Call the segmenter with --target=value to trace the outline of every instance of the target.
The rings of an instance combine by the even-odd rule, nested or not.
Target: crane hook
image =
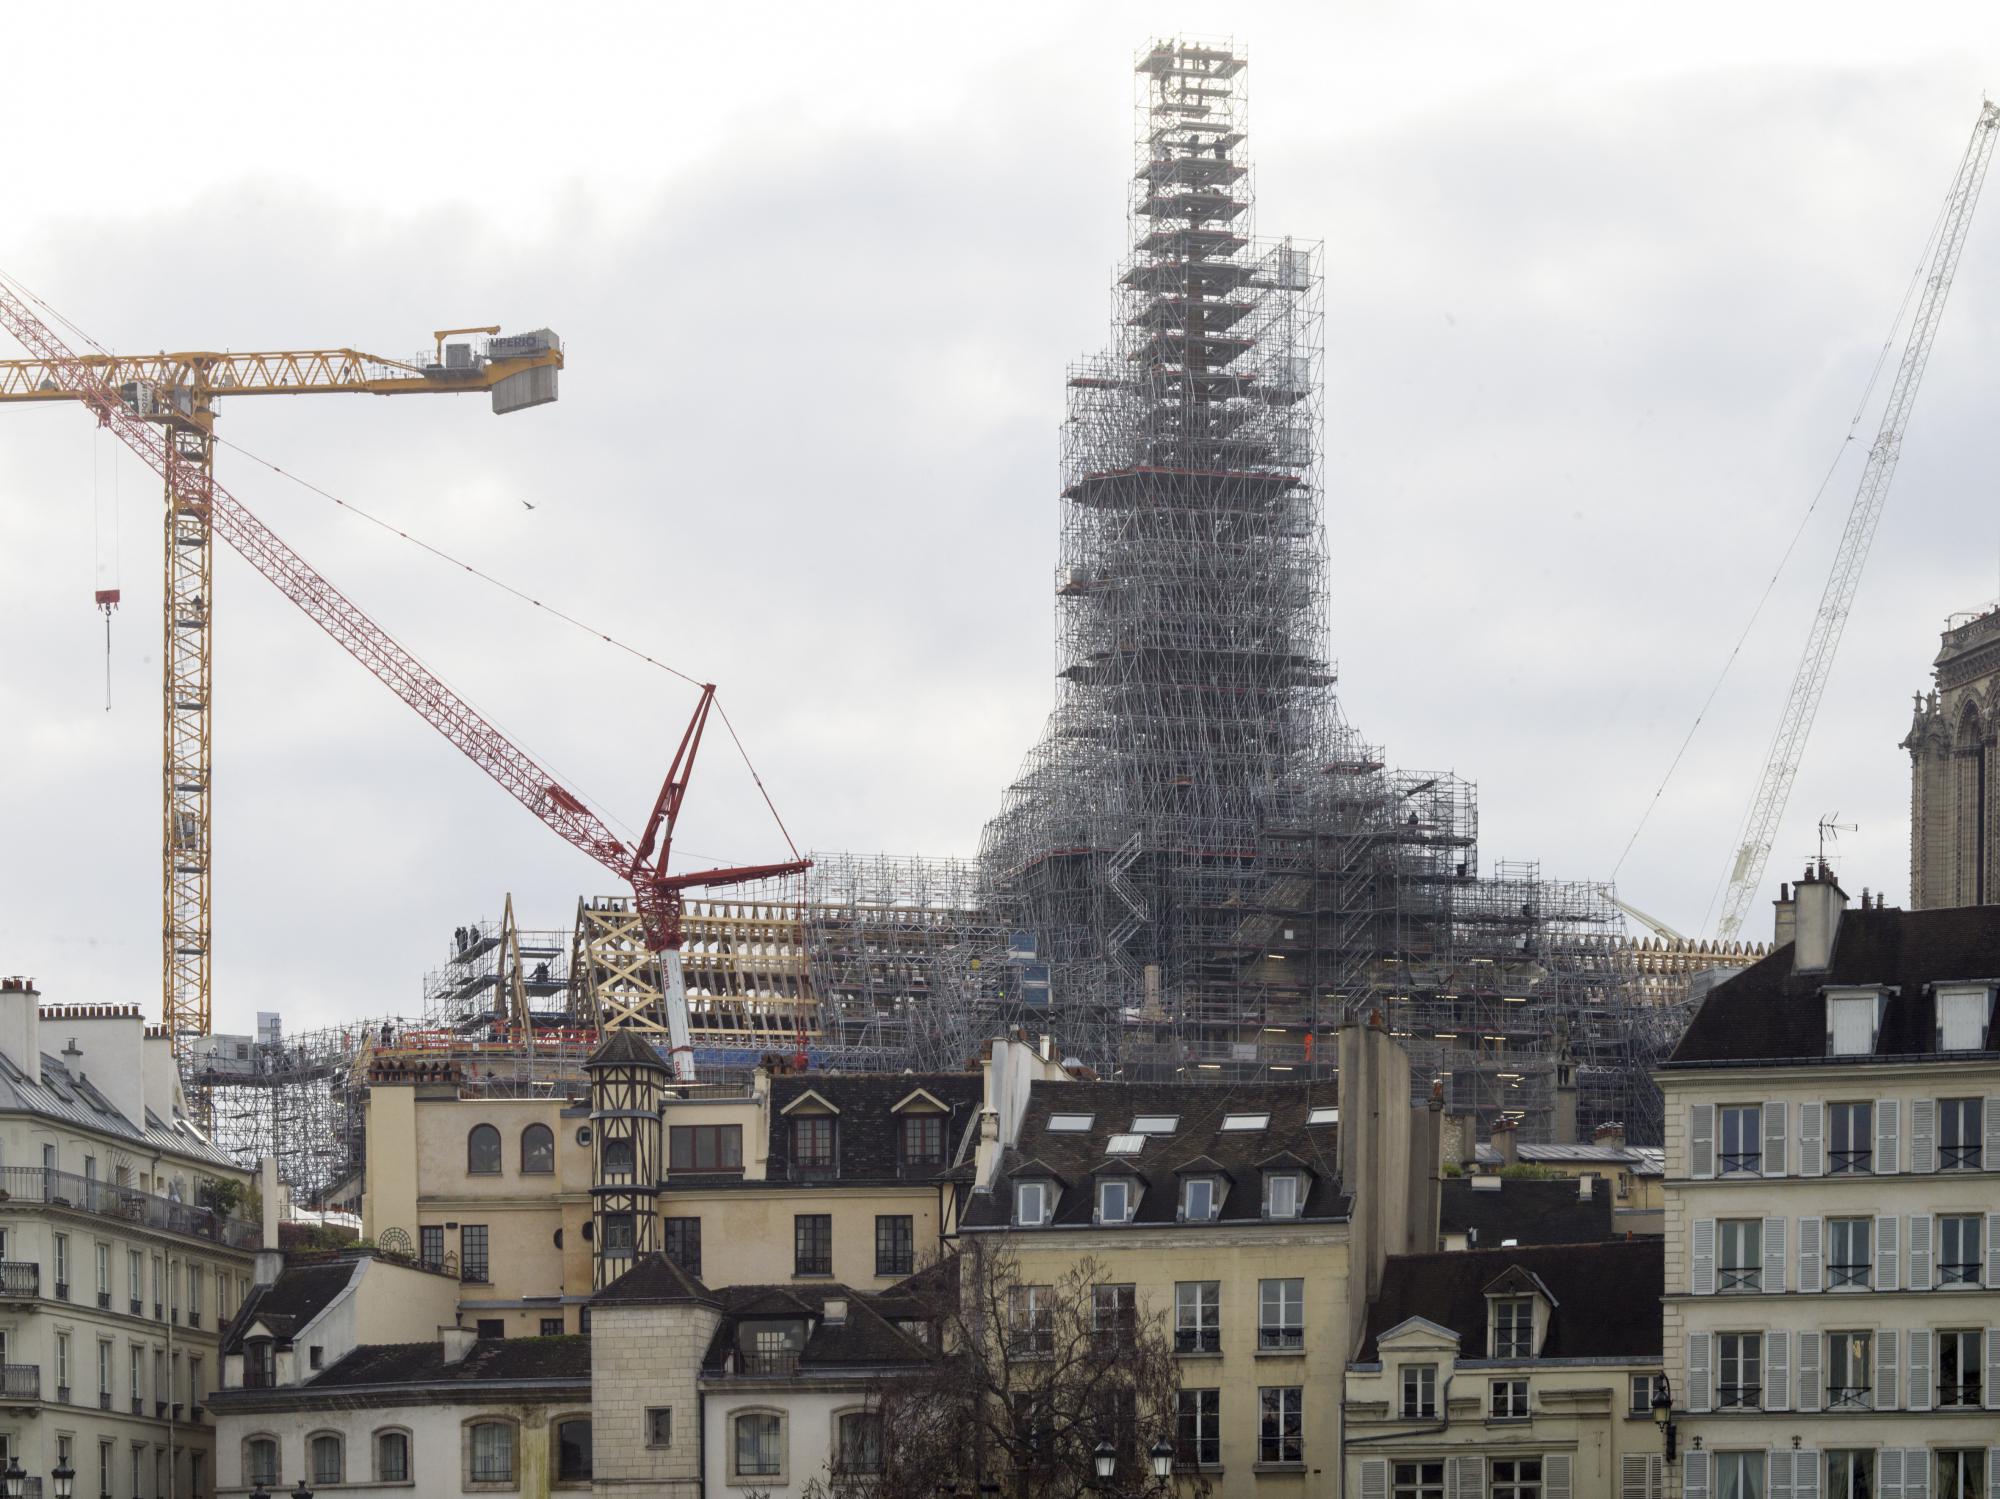
[[[111,618],[120,601],[120,589],[114,588],[95,590],[95,601],[105,620],[106,659],[105,666],[106,712],[111,711]]]

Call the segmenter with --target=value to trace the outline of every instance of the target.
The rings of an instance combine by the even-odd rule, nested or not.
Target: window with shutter
[[[1767,1293],[1783,1292],[1786,1287],[1786,1218],[1764,1218],[1762,1226],[1763,1291]]]
[[[1798,1174],[1802,1176],[1819,1176],[1824,1174],[1824,1104],[1820,1102],[1804,1102],[1799,1107],[1799,1157]]]
[[[1900,1345],[1900,1332],[1894,1329],[1882,1329],[1877,1333],[1875,1346],[1876,1370],[1874,1393],[1874,1408],[1881,1410],[1893,1410],[1899,1406],[1898,1368]]]
[[[1911,1290],[1930,1290],[1932,1282],[1933,1231],[1934,1219],[1930,1214],[1913,1214],[1908,1218],[1907,1271],[1907,1287]]]
[[[1543,1483],[1543,1499],[1571,1499],[1571,1456],[1565,1453],[1545,1455],[1542,1463]]]
[[[1690,1106],[1690,1124],[1689,1128],[1690,1150],[1689,1175],[1698,1178],[1707,1178],[1715,1176],[1714,1141],[1715,1107],[1711,1104],[1695,1104]]]
[[[1928,1328],[1917,1328],[1910,1331],[1907,1356],[1907,1408],[1915,1413],[1932,1410],[1932,1372],[1935,1332]]]
[[[2000,1328],[1990,1328],[1986,1331],[1985,1342],[1986,1346],[1984,1375],[1983,1400],[1986,1409],[2000,1409]]]
[[[1767,1453],[1768,1499],[1796,1499],[1795,1480],[1795,1463],[1797,1455],[1788,1448],[1774,1448]]]
[[[1877,1217],[1875,1228],[1875,1289],[1887,1291],[1898,1289],[1899,1230],[1901,1221],[1894,1214]]]
[[[1814,1329],[1798,1332],[1796,1351],[1796,1408],[1803,1412],[1818,1411],[1821,1407],[1823,1390],[1821,1366],[1822,1334]]]
[[[1929,1449],[1904,1449],[1904,1480],[1903,1499],[1928,1499],[1928,1480],[1931,1455]]]
[[[1712,1399],[1711,1374],[1712,1335],[1708,1333],[1693,1333],[1688,1335],[1687,1362],[1689,1386],[1688,1395],[1688,1409],[1693,1412],[1706,1412],[1711,1409]]]
[[[1685,1453],[1682,1460],[1683,1468],[1682,1499],[1710,1499],[1711,1453],[1697,1450]]]
[[[1823,1282],[1821,1235],[1822,1220],[1816,1217],[1802,1217],[1798,1223],[1798,1270],[1799,1290],[1803,1293],[1816,1293],[1822,1290]]]
[[[1361,1466],[1361,1499],[1388,1499],[1388,1461],[1381,1458],[1363,1459]]]
[[[1874,1171],[1878,1174],[1896,1174],[1900,1169],[1899,1159],[1900,1141],[1900,1104],[1898,1100],[1879,1100],[1876,1106],[1876,1134]]]
[[[1986,1247],[1985,1286],[1989,1289],[2000,1289],[2000,1213],[1988,1213],[1986,1220]]]
[[[1985,1098],[1983,1111],[1984,1135],[1983,1153],[1985,1171],[2000,1172],[2000,1096]],[[1996,1444],[1996,1450],[2000,1450],[2000,1444]]]
[[[1787,1106],[1782,1100],[1768,1102],[1763,1106],[1764,1122],[1764,1175],[1774,1177],[1786,1175],[1787,1165]]]
[[[1937,1101],[1928,1099],[1919,1099],[1912,1102],[1911,1112],[1910,1169],[1912,1173],[1929,1174],[1937,1169],[1936,1155]]]
[[[1791,1334],[1785,1331],[1774,1331],[1764,1334],[1764,1375],[1763,1408],[1768,1411],[1783,1411],[1790,1408],[1790,1360]]]
[[[1620,1480],[1619,1499],[1655,1499],[1654,1491],[1650,1483],[1650,1459],[1644,1454],[1627,1453],[1622,1455],[1620,1461]]]
[[[1715,1294],[1715,1280],[1716,1221],[1712,1219],[1696,1219],[1692,1228],[1691,1269],[1690,1290],[1693,1295],[1703,1296]]]

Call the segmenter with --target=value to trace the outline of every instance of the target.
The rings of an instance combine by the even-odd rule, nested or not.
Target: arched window
[[[562,1480],[588,1480],[592,1478],[592,1422],[587,1416],[561,1420],[557,1425],[557,1479]]]
[[[397,1429],[377,1431],[374,1437],[375,1467],[375,1481],[385,1483],[410,1481],[410,1449],[408,1432]]]
[[[344,1456],[342,1438],[336,1433],[320,1433],[309,1437],[307,1444],[307,1468],[313,1485],[337,1485],[343,1481]]]
[[[248,1438],[244,1441],[242,1458],[243,1480],[246,1485],[260,1485],[274,1490],[280,1483],[279,1448],[275,1438],[261,1435]]]
[[[521,1138],[521,1173],[526,1174],[548,1174],[554,1171],[554,1152],[552,1132],[548,1126],[541,1124],[530,1124],[523,1130]]]
[[[785,1481],[785,1446],[784,1418],[781,1412],[767,1410],[749,1410],[731,1416],[730,1473],[732,1480],[772,1479],[781,1484]]]
[[[512,1422],[487,1420],[469,1423],[466,1429],[466,1479],[473,1483],[512,1483],[516,1481],[516,1428]]]
[[[602,1142],[602,1169],[605,1176],[620,1175],[632,1175],[635,1169],[635,1151],[633,1137],[628,1134],[606,1134]]]
[[[501,1137],[497,1128],[486,1123],[473,1127],[468,1140],[468,1174],[500,1174],[502,1169],[502,1154]]]

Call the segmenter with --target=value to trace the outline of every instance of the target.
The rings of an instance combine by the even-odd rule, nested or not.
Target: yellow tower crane
[[[407,362],[345,349],[237,353],[189,352],[128,356],[97,354],[80,358],[138,414],[165,427],[169,436],[164,541],[163,644],[162,1014],[177,1057],[185,1059],[192,1041],[211,1032],[211,783],[213,540],[207,504],[213,478],[215,403],[221,397],[344,393],[386,395],[489,392],[496,415],[554,402],[564,358],[558,338],[547,329],[503,337],[498,327],[438,330],[431,350]],[[0,403],[78,400],[45,361],[0,361]],[[446,341],[464,334],[486,335],[482,343]]]

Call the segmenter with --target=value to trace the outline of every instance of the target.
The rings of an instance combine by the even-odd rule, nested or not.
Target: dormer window
[[[1884,998],[1878,990],[1865,993],[1831,994],[1827,997],[1828,1056],[1871,1055],[1875,1052]]]
[[[1100,1224],[1123,1224],[1130,1220],[1136,1199],[1135,1184],[1130,1178],[1113,1177],[1099,1181],[1097,1191],[1097,1217]]]
[[[1016,1225],[1023,1227],[1040,1227],[1048,1221],[1053,1206],[1049,1182],[1037,1181],[1016,1182],[1014,1190],[1014,1216]]]
[[[1269,1219],[1291,1219],[1299,1216],[1303,1194],[1301,1173],[1289,1171],[1267,1172],[1264,1181],[1265,1191],[1264,1214]]]
[[[832,1172],[835,1164],[835,1119],[826,1115],[810,1115],[793,1118],[793,1163],[802,1170]]]
[[[1219,1181],[1212,1176],[1188,1177],[1182,1184],[1181,1218],[1189,1222],[1211,1222],[1217,1217],[1221,1195]]]
[[[1944,1052],[1975,1051],[1987,1049],[1986,1029],[1991,1006],[1991,991],[1984,985],[1964,988],[1940,987],[1937,994],[1937,1049]]]
[[[1533,1357],[1533,1300],[1528,1297],[1497,1298],[1493,1302],[1493,1357],[1497,1359],[1522,1359]]]
[[[251,1389],[270,1388],[276,1385],[274,1342],[268,1338],[254,1338],[244,1341],[244,1387]],[[135,1389],[138,1368],[135,1357]]]
[[[902,1164],[938,1166],[943,1164],[943,1116],[935,1114],[908,1114],[900,1122],[900,1138]]]

